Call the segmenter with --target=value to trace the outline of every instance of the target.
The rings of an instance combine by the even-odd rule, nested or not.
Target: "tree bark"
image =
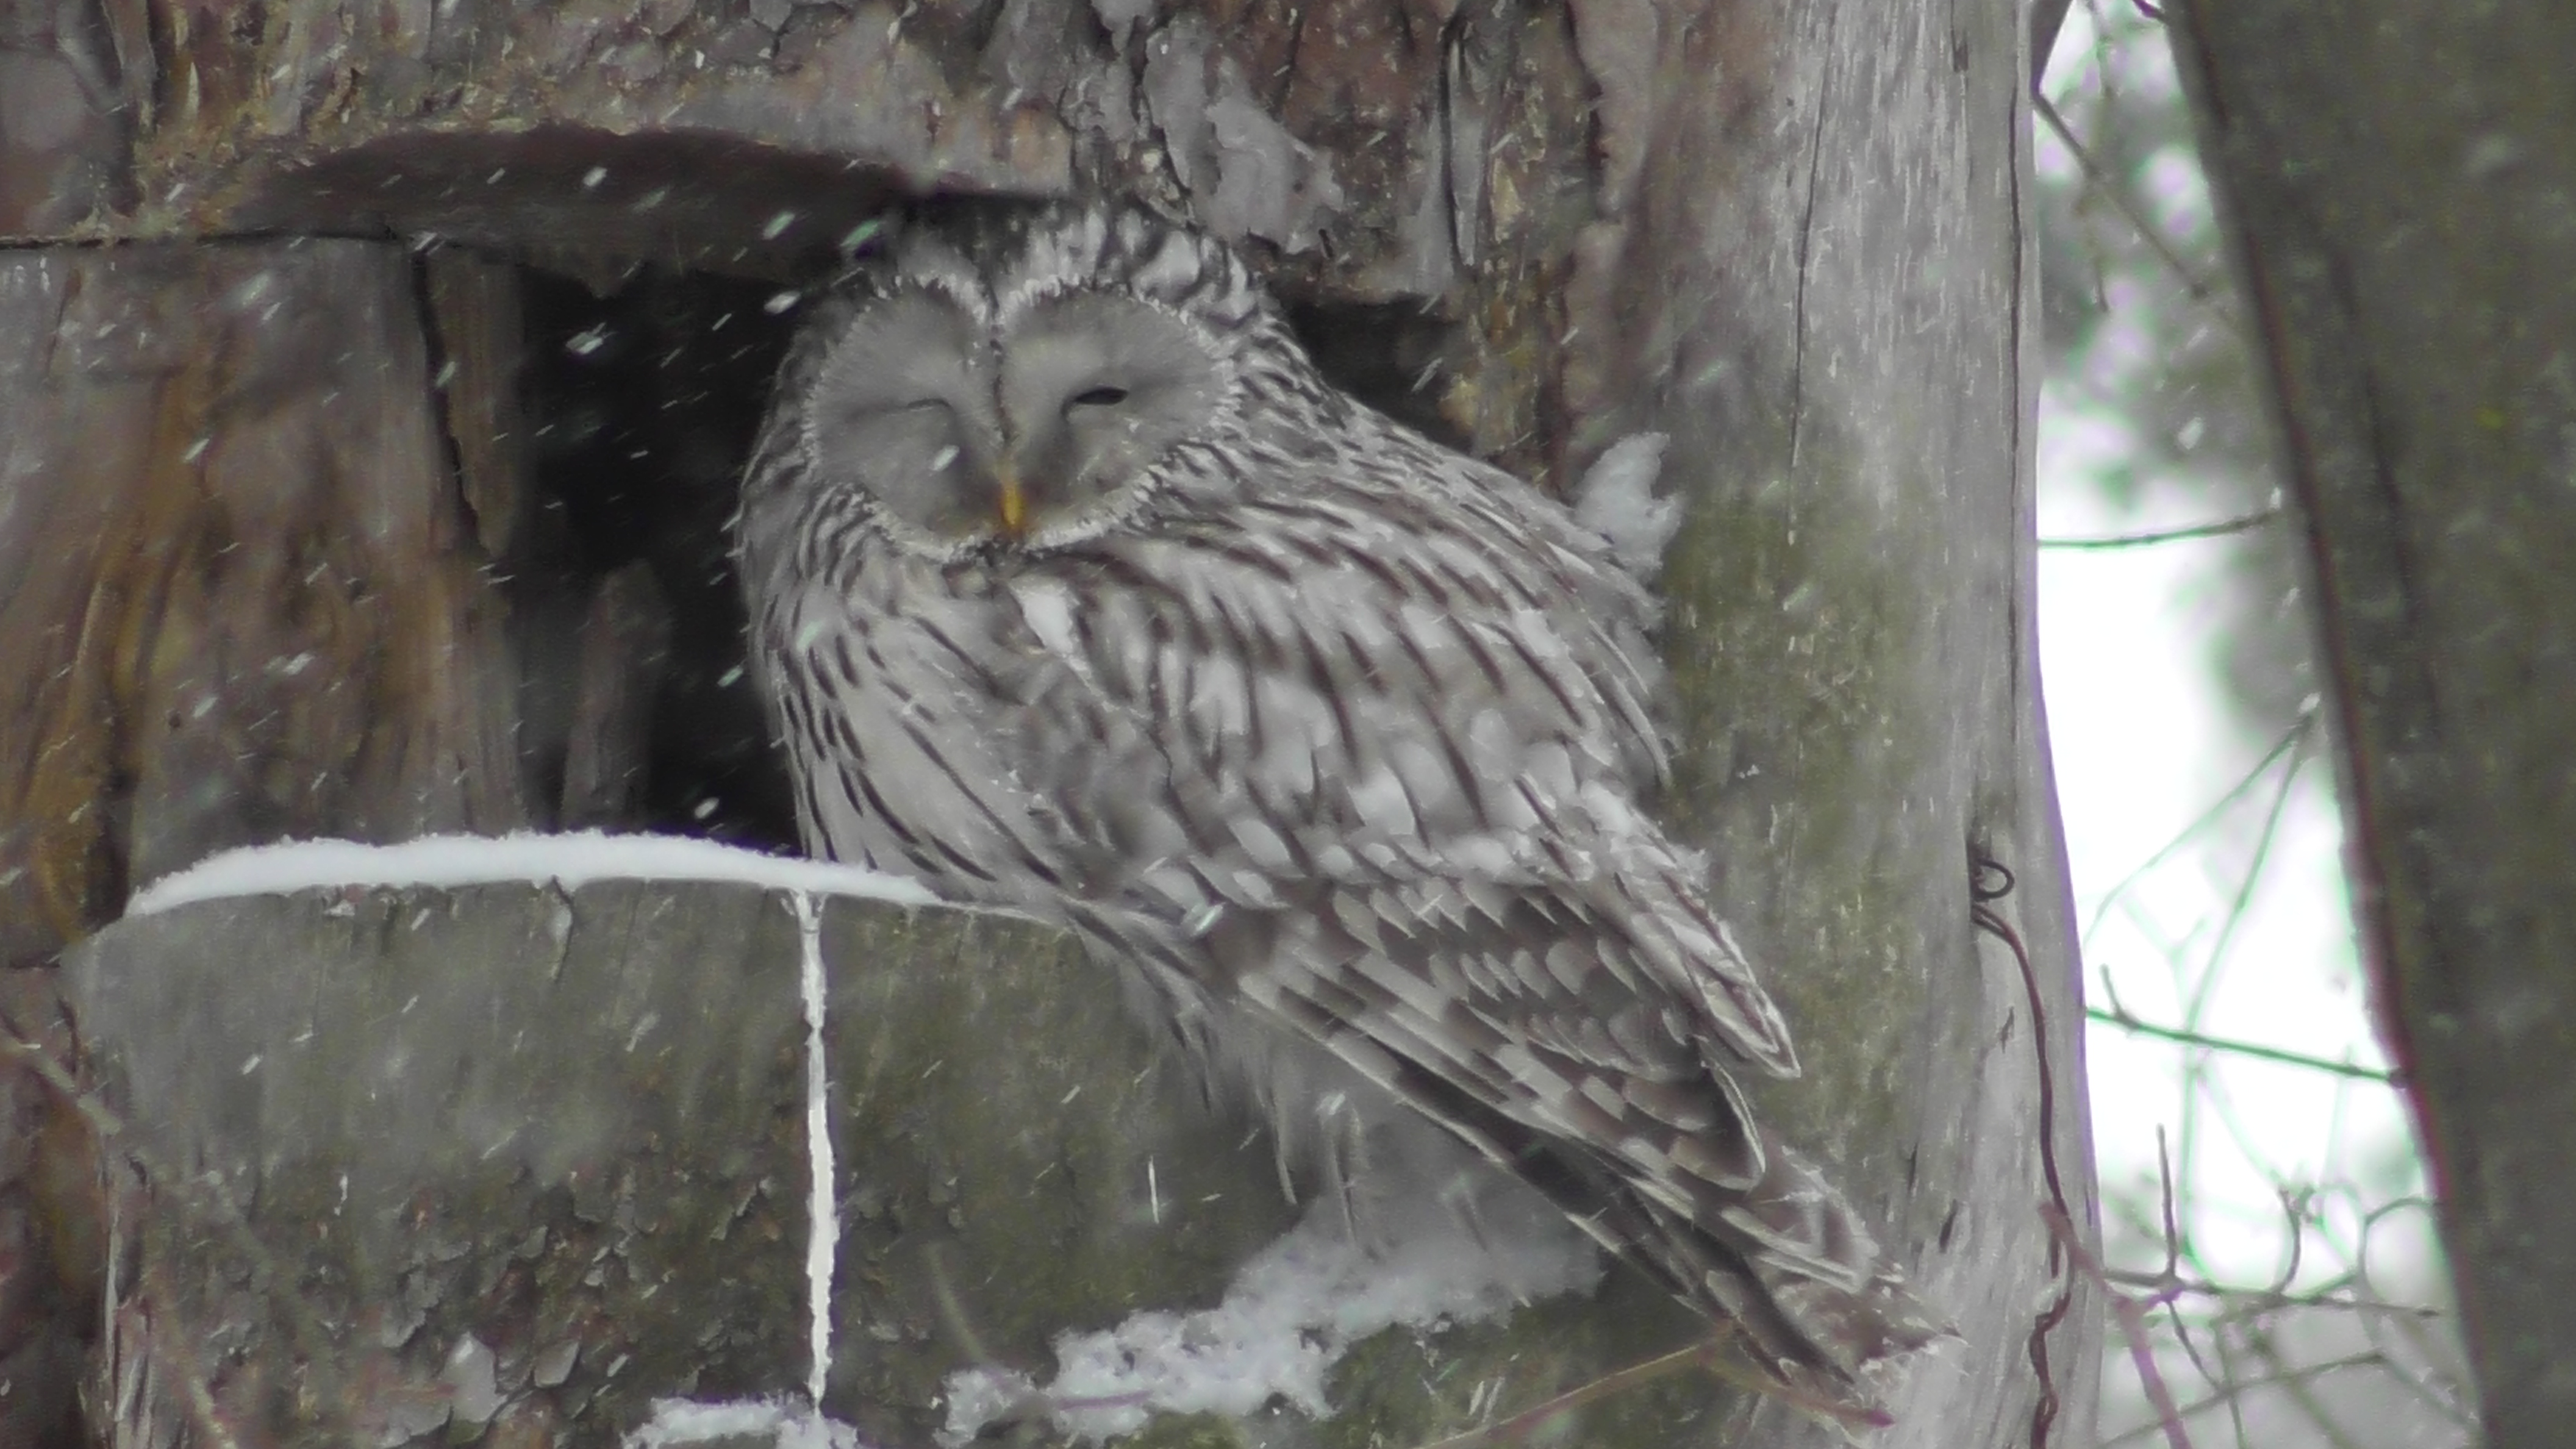
[[[724,1403],[803,1397],[808,1374],[809,1126],[798,921],[782,894],[736,885],[617,880],[566,891],[540,885],[316,891],[197,904],[117,922],[70,953],[69,992],[106,1075],[99,1096],[120,1155],[118,1219],[135,1225],[101,1376],[121,1387],[118,1445],[371,1442],[490,1434],[498,1442],[597,1443],[636,1429],[665,1397]],[[1270,1146],[1203,1101],[1184,1066],[1123,1012],[1111,969],[1049,930],[986,913],[837,900],[820,906],[819,950],[834,967],[821,1014],[839,1232],[825,1410],[886,1446],[933,1443],[946,1374],[971,1365],[1046,1372],[1058,1333],[1105,1327],[1139,1311],[1212,1306],[1237,1266],[1295,1223]],[[1335,1381],[1329,1424],[1265,1414],[1273,1443],[1423,1443],[1457,1425],[1482,1384],[1525,1398],[1582,1383],[1685,1341],[1688,1316],[1643,1279],[1618,1280],[1597,1299],[1535,1303],[1503,1321],[1388,1334],[1369,1342]],[[1686,1376],[1588,1409],[1586,1443],[1650,1449],[1687,1437],[1708,1410],[1706,1385]]]
[[[2496,6],[2473,14],[2386,3],[2332,16],[2280,1],[2174,5],[2176,53],[2266,361],[2285,483],[2301,519],[2340,743],[2350,871],[2383,1032],[2408,1085],[2435,1182],[2491,1445],[2556,1444],[2576,1414],[2576,1344],[2566,1305],[2576,1298],[2576,1240],[2562,1229],[2576,1186],[2564,1125],[2575,1120],[2576,918],[2566,885],[2576,809],[2569,722],[2576,719],[2576,369],[2576,105],[2562,60],[2576,50],[2576,16],[2562,6]]]
[[[73,250],[101,240],[184,239],[177,266],[228,234],[337,233],[358,241],[257,243],[247,276],[346,268],[318,297],[363,322],[420,418],[380,488],[442,522],[359,572],[467,612],[499,599],[508,625],[407,648],[459,675],[425,696],[377,697],[355,726],[365,742],[522,737],[475,757],[476,828],[612,798],[626,759],[663,760],[667,731],[555,717],[655,693],[559,660],[667,638],[665,696],[721,701],[729,639],[697,602],[711,529],[655,558],[669,630],[601,618],[597,577],[541,578],[571,487],[498,433],[589,332],[529,348],[512,391],[506,309],[573,308],[562,283],[528,269],[515,289],[483,268],[540,266],[631,297],[670,295],[643,265],[796,282],[819,277],[895,196],[939,190],[1143,193],[1238,241],[1265,267],[1325,366],[1375,403],[1522,474],[1560,485],[1625,434],[1670,433],[1663,483],[1690,503],[1666,576],[1683,750],[1669,816],[1718,862],[1718,894],[1786,1003],[1810,1073],[1759,1103],[1834,1166],[1963,1335],[1953,1357],[1911,1380],[1889,1444],[2062,1444],[2089,1426],[2097,1314],[2048,1223],[2093,1221],[2071,916],[2034,670],[2026,170],[2026,31],[2010,0],[1895,11],[1859,0],[1587,0],[1571,5],[1336,0],[1292,10],[1074,3],[701,6],[667,0],[551,6],[466,4],[270,5],[232,15],[163,2],[54,7],[0,29],[7,64],[48,77],[44,108],[0,108],[0,139],[41,183],[0,191],[0,233],[58,245],[26,254],[29,380],[68,357],[47,308],[77,270],[155,253]],[[93,821],[178,758],[136,723],[160,703],[110,629],[65,630],[95,610],[97,557],[170,558],[188,533],[167,511],[54,521],[0,518],[0,548],[61,547],[72,579],[29,604],[26,637],[88,695],[0,742],[26,786],[23,843],[54,916],[17,947],[39,951],[113,916],[128,881],[189,856],[165,845],[146,864]],[[305,787],[355,746],[293,717],[276,771],[298,803],[281,818],[218,798],[193,848],[285,833],[403,833],[436,813],[400,770],[350,799]],[[2019,876],[2002,909],[2031,951],[2027,968],[1970,929],[1971,855]],[[98,467],[116,486],[196,466],[196,434],[162,428]],[[1726,1443],[1797,1445],[1832,1437],[1775,1406],[1727,1400]],[[12,478],[74,477],[73,434],[12,453]],[[756,328],[762,292],[716,292],[699,330]],[[413,269],[396,241],[431,236],[481,254]],[[168,293],[175,334],[211,316],[209,283]],[[253,592],[270,609],[311,587],[280,574]],[[532,738],[560,743],[561,797]],[[249,608],[226,591],[205,618]],[[296,385],[328,396],[330,367]]]
[[[0,712],[8,823],[0,833],[0,960],[25,961],[113,916],[126,891],[223,848],[321,832],[388,841],[432,831],[524,828],[507,659],[495,603],[453,483],[408,263],[379,244],[320,242],[33,251],[0,257],[0,431],[9,441],[0,552],[0,676],[27,682]]]

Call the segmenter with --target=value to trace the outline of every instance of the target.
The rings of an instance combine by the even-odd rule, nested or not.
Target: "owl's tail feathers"
[[[1716,1221],[1669,1222],[1674,1261],[1666,1262],[1694,1306],[1735,1321],[1753,1356],[1797,1397],[1871,1417],[1877,1414],[1920,1350],[1954,1335],[1948,1324],[1915,1297],[1854,1210],[1807,1160],[1777,1139],[1767,1139],[1765,1173],[1752,1189],[1719,1210]]]

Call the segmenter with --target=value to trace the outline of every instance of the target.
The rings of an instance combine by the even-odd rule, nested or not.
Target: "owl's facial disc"
[[[935,551],[996,534],[1002,514],[1001,423],[995,407],[989,351],[974,320],[946,297],[909,290],[874,300],[857,313],[822,365],[805,418],[806,446],[819,478],[870,495],[897,533]]]
[[[1193,324],[1148,302],[1115,294],[1080,292],[1040,299],[1002,319],[998,328],[936,291],[903,291],[863,307],[824,361],[807,418],[807,446],[822,476],[871,495],[900,535],[935,553],[988,542],[1042,546],[1098,533],[1135,497],[1146,474],[1176,443],[1201,431],[1224,401],[1229,370]]]
[[[1018,506],[1004,521],[1006,534],[1038,545],[1095,533],[1133,498],[1148,473],[1176,444],[1202,432],[1226,399],[1228,369],[1195,325],[1146,302],[1113,294],[1076,292],[1048,299],[1006,320],[998,342],[998,403],[1007,441],[1002,466],[1004,507]]]

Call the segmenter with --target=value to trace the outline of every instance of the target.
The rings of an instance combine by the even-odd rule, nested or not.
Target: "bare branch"
[[[2392,1087],[2402,1085],[2402,1077],[2395,1072],[2153,1023],[2139,1017],[2118,1004],[2108,1008],[2087,1008],[2087,1019],[2141,1035],[2238,1056],[2333,1074]]]
[[[2112,1289],[2102,1264],[2081,1241],[2072,1224],[2052,1208],[2042,1208],[2063,1250],[2070,1256],[2078,1270],[2103,1286],[2128,1347],[2142,1386],[2171,1449],[2193,1449],[2192,1442],[2154,1358],[2145,1318],[2146,1302]]]
[[[2057,109],[2044,95],[2033,94],[2034,111],[2073,155],[2089,181],[2110,201],[2141,239],[2173,273],[2189,296],[2206,307],[2212,316],[2232,332],[2243,332],[2233,313],[2223,304],[2218,289],[2195,273],[2150,220],[2140,212],[2124,190],[2075,135]]]
[[[2071,538],[2041,538],[2036,546],[2043,549],[2071,551],[2106,551],[2148,546],[2170,542],[2225,536],[2251,531],[2280,520],[2283,515],[2279,508],[2269,508],[2256,513],[2209,523],[2119,535]]]
[[[2241,779],[2146,860],[2116,883],[2102,898],[2086,926],[2083,939],[2087,944],[2115,903],[2140,880],[2173,857],[2261,780],[2273,765],[2295,750],[2316,726],[2316,712],[2306,710],[2277,740]]]

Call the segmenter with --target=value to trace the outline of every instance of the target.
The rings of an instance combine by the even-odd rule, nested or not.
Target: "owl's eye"
[[[1103,385],[1090,388],[1071,397],[1066,404],[1068,410],[1077,407],[1112,407],[1124,402],[1130,396],[1127,389],[1109,385]]]
[[[851,399],[838,404],[831,410],[843,427],[858,429],[869,425],[898,422],[909,425],[918,425],[940,417],[950,411],[949,403],[939,398],[922,398],[904,401],[887,401],[872,399]]]

